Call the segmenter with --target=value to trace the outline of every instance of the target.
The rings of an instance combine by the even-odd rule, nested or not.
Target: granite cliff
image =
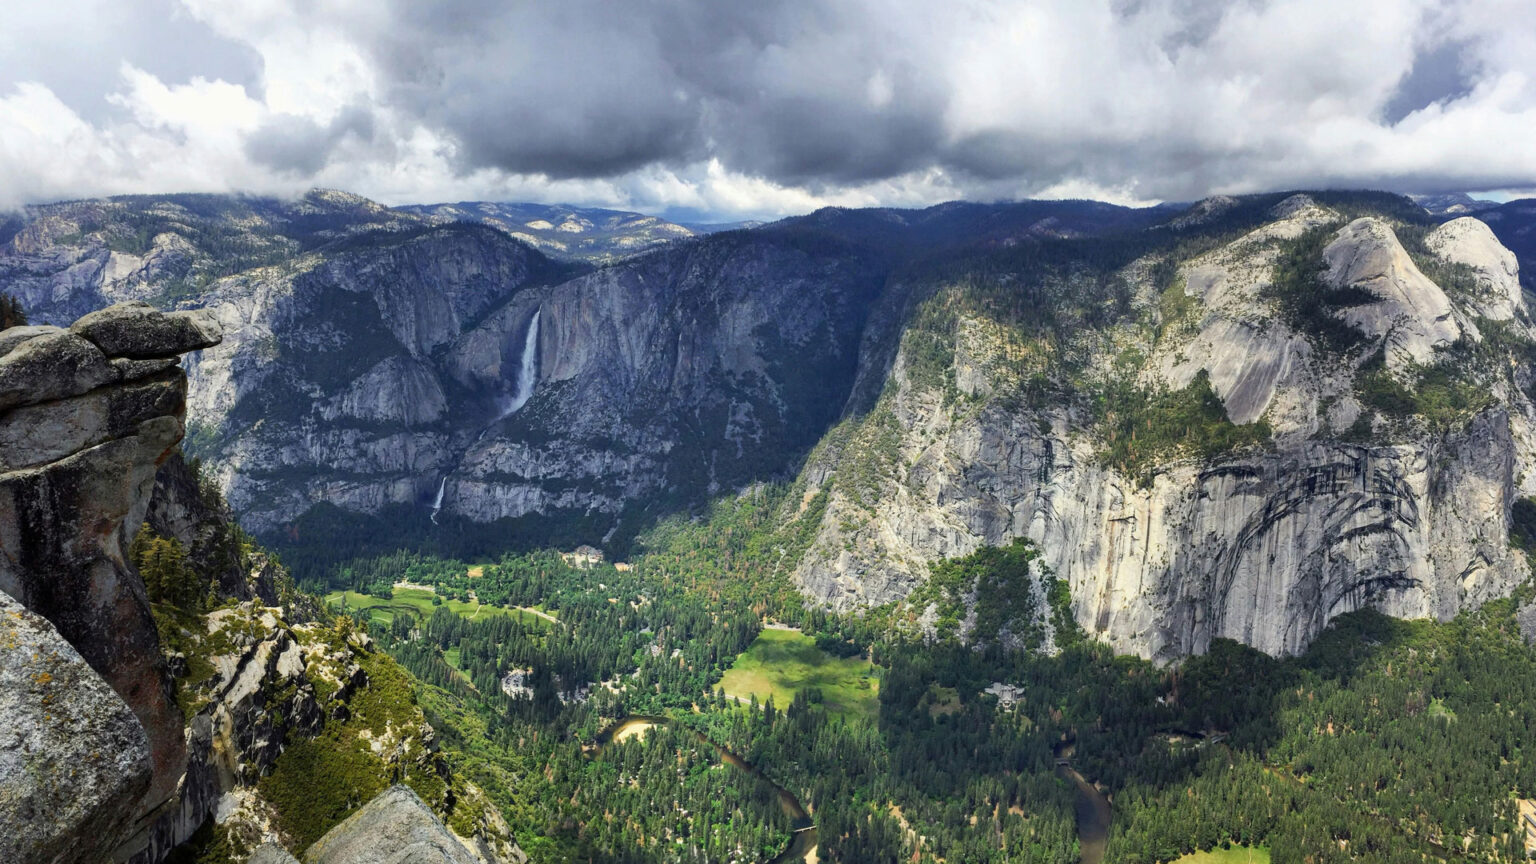
[[[45,318],[124,295],[206,311],[224,326],[225,342],[189,358],[190,445],[247,525],[277,542],[335,547],[372,537],[479,553],[505,542],[622,544],[649,520],[763,480],[795,483],[807,501],[824,491],[828,501],[810,551],[786,567],[809,597],[843,610],[900,601],[927,576],[929,562],[1021,536],[1039,542],[1054,572],[1070,581],[1079,623],[1123,650],[1169,660],[1228,635],[1274,653],[1297,652],[1335,615],[1368,604],[1402,616],[1444,616],[1510,590],[1528,569],[1506,542],[1512,502],[1530,493],[1532,334],[1517,253],[1505,247],[1518,207],[1443,221],[1400,197],[1359,192],[1214,198],[1192,207],[1131,210],[1082,201],[943,206],[921,211],[831,209],[755,229],[682,239],[596,269],[553,260],[493,227],[512,209],[486,210],[469,226],[453,208],[393,211],[337,193],[315,193],[297,203],[118,199],[38,210],[0,253],[0,284]]]
[[[70,327],[30,326],[0,330],[0,667],[0,712],[8,719],[0,739],[0,860],[66,864],[114,859],[152,864],[202,830],[237,852],[269,839],[293,844],[334,824],[358,806],[349,797],[403,778],[466,835],[458,841],[419,799],[427,818],[472,861],[522,860],[505,824],[485,806],[480,791],[454,776],[432,746],[433,733],[411,698],[404,672],[343,623],[315,620],[319,606],[294,590],[285,573],[234,526],[216,490],[180,458],[187,384],[176,357],[219,344],[222,331],[205,311],[161,313],[142,303],[124,303],[87,314]],[[348,773],[315,772],[302,761],[305,747],[343,756]],[[323,780],[347,784],[341,795],[327,795]]]
[[[1025,537],[1037,542],[1049,567],[1070,582],[1077,621],[1116,649],[1164,660],[1203,651],[1213,637],[1229,637],[1272,653],[1298,653],[1336,615],[1369,605],[1400,617],[1447,617],[1506,593],[1529,575],[1524,556],[1507,545],[1514,500],[1532,493],[1532,404],[1526,393],[1533,333],[1510,256],[1482,224],[1464,217],[1428,231],[1416,256],[1404,249],[1389,217],[1344,213],[1299,195],[1276,204],[1256,224],[1199,255],[1169,261],[1137,256],[1114,275],[1125,313],[1109,325],[1062,334],[1009,325],[945,285],[928,301],[948,311],[904,336],[885,393],[871,414],[842,426],[811,459],[803,476],[807,496],[825,488],[830,496],[817,539],[794,573],[807,594],[844,609],[901,601],[926,575],[926,562]],[[921,350],[935,337],[952,349],[935,361]],[[1068,275],[1059,282],[1063,294],[1095,290]]]

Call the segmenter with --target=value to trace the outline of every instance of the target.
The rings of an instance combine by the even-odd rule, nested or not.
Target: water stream
[[[537,377],[537,355],[540,314],[540,310],[536,309],[529,323],[520,360],[519,374],[511,401],[503,409],[497,419],[503,419],[522,408],[532,395]]]
[[[442,479],[433,504],[430,518],[433,524],[437,524],[437,517],[442,505],[447,479],[446,474]]]
[[[1079,839],[1080,857],[1081,864],[1099,864],[1104,860],[1112,814],[1110,802],[1098,789],[1071,766],[1070,760],[1075,751],[1075,742],[1065,742],[1054,747],[1058,774],[1073,784],[1076,790],[1075,815]]]
[[[698,740],[713,749],[722,761],[757,778],[775,790],[781,810],[792,820],[792,840],[783,852],[771,860],[770,864],[805,861],[817,845],[817,831],[809,813],[794,794],[774,781],[757,768],[695,730],[691,730]],[[674,725],[670,718],[655,716],[631,716],[605,731],[598,738],[598,752],[612,742],[657,725]]]
[[[510,400],[501,405],[497,417],[483,428],[474,440],[478,442],[499,422],[522,408],[532,396],[537,380],[538,339],[540,318],[540,310],[536,308],[528,325],[521,354],[518,375]],[[435,525],[443,502],[447,478],[446,473],[439,486],[431,511],[431,521]]]

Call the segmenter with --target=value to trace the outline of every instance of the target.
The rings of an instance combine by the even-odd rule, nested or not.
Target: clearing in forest
[[[727,696],[746,703],[755,694],[760,705],[772,694],[776,708],[787,708],[799,690],[818,688],[828,710],[852,718],[876,719],[880,668],[860,657],[838,658],[818,648],[812,638],[794,629],[764,629],[746,651],[739,655],[720,683]]]
[[[1173,864],[1270,864],[1270,851],[1263,847],[1233,847],[1229,849],[1217,849],[1192,853],[1176,860]]]
[[[395,587],[390,600],[353,591],[334,591],[325,597],[327,605],[334,610],[339,610],[344,602],[349,610],[368,610],[371,624],[388,628],[395,615],[403,612],[426,618],[432,614],[434,593],[431,589]],[[526,624],[542,627],[541,620],[554,620],[537,612],[485,605],[473,601],[467,602],[443,597],[441,605],[462,617],[478,620],[491,615],[516,615]]]

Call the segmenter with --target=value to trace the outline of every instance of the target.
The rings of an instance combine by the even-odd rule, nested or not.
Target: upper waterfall
[[[537,356],[540,310],[536,309],[530,321],[526,335],[519,368],[518,376],[511,402],[499,416],[503,418],[517,411],[526,404],[532,394],[537,376]]]

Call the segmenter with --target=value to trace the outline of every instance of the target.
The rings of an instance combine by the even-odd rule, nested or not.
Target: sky
[[[1471,191],[1507,199],[1536,189],[1536,0],[881,0],[439,0],[9,0],[0,39],[0,207],[109,194],[202,191],[292,195],[316,186],[352,191],[389,204],[477,200],[560,202],[719,220],[776,217],[827,206],[923,206],[953,199],[1088,198],[1139,204],[1281,189],[1364,187],[1406,192]]]

